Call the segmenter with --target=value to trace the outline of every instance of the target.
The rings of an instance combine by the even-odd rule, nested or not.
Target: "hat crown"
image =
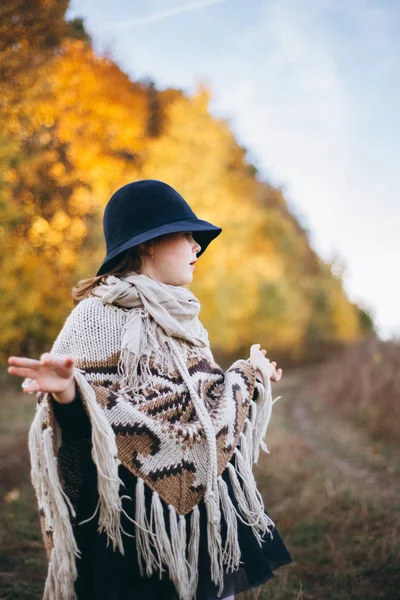
[[[163,225],[177,221],[197,218],[187,202],[174,188],[164,182],[156,180],[142,180],[127,184],[116,191],[111,197],[105,208],[103,222],[104,235],[108,252],[133,237]]]
[[[171,186],[159,180],[150,179],[129,183],[117,190],[111,197],[104,210],[103,227],[106,246],[106,256],[96,276],[100,276],[108,271],[117,263],[122,252],[160,236],[181,232],[191,231],[196,242],[200,245],[200,250],[196,253],[198,257],[203,253],[211,241],[221,233],[222,229],[209,222],[198,218],[184,198]]]

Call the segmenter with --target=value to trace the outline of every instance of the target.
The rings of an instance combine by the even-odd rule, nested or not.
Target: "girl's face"
[[[144,256],[142,272],[155,280],[171,285],[182,286],[190,284],[193,278],[194,264],[197,259],[196,255],[202,248],[194,239],[191,232],[179,232],[177,233],[168,234],[157,240],[152,249],[154,253],[153,259],[149,256]]]

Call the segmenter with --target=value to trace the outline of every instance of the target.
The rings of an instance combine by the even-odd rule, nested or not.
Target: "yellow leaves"
[[[42,245],[44,240],[44,236],[48,233],[50,227],[48,222],[44,218],[40,217],[36,217],[33,221],[32,225],[28,233],[29,240],[33,246],[38,247]]]
[[[85,223],[79,218],[75,217],[70,220],[71,226],[66,233],[66,240],[73,242],[75,242],[75,246],[79,246],[87,234],[87,228]]]
[[[347,342],[355,339],[359,336],[360,330],[358,316],[355,305],[351,304],[339,286],[336,286],[336,289],[332,290],[330,296],[330,303],[332,319],[335,329],[337,339]]]
[[[40,291],[37,287],[32,286],[29,290],[26,291],[24,296],[25,314],[28,315],[34,315],[40,313],[41,307],[41,303],[42,299]]]
[[[35,217],[29,230],[28,235],[30,243],[35,247],[52,248],[59,248],[63,243],[72,242],[74,247],[80,244],[86,235],[87,231],[85,223],[77,217],[71,218],[62,210],[57,210],[49,222],[42,217]],[[72,254],[66,255],[68,258],[63,259],[64,264],[71,266],[73,264],[70,257]]]
[[[58,260],[61,267],[66,270],[70,269],[75,266],[78,257],[77,252],[70,248],[65,246],[62,246],[59,251]]]
[[[50,171],[51,175],[57,179],[60,179],[66,173],[65,166],[64,164],[60,162],[56,162],[51,166]]]
[[[51,222],[51,226],[55,229],[61,231],[65,230],[66,229],[70,226],[71,222],[71,220],[69,216],[62,210],[57,210],[59,211],[56,211],[52,218]]]
[[[40,142],[43,146],[49,144],[49,143],[51,140],[51,136],[49,131],[41,131],[38,137]]]
[[[108,177],[118,181],[126,166],[125,156],[129,154],[134,156],[141,152],[144,145],[148,114],[147,100],[141,87],[135,84],[110,60],[97,57],[88,45],[80,41],[68,40],[63,45],[63,53],[54,62],[49,79],[55,101],[49,100],[47,107],[49,112],[55,104],[57,115],[57,127],[59,138],[72,145],[71,154],[76,167],[84,177],[94,180],[94,170],[103,178]]]
[[[47,247],[57,247],[61,245],[63,241],[63,235],[61,231],[58,231],[54,229],[49,229],[48,233],[47,233],[45,242]]]
[[[279,280],[283,275],[283,266],[278,258],[279,257],[269,258],[265,255],[259,255],[253,256],[246,262],[246,266],[252,277],[261,280]]]
[[[8,169],[7,171],[2,174],[4,181],[11,184],[16,182],[18,178],[18,175],[16,170],[14,169]]]
[[[34,106],[31,113],[32,121],[33,126],[38,129],[44,126],[48,128],[53,127],[56,118],[57,108],[53,101],[51,97],[47,102],[44,100],[39,104]]]

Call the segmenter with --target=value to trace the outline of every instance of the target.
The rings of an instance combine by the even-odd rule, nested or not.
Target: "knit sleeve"
[[[66,437],[76,439],[82,439],[86,437],[90,437],[91,429],[90,420],[84,408],[81,395],[77,387],[74,400],[67,404],[62,404],[56,401],[53,395],[49,393],[49,397],[56,420],[63,432],[63,437]]]
[[[96,491],[96,470],[91,455],[92,446],[91,437],[91,423],[83,404],[82,398],[78,388],[74,400],[67,404],[59,404],[50,393],[49,398],[54,416],[62,432],[62,438],[58,453],[58,460],[60,475],[62,479],[63,488],[74,508],[76,515],[71,520],[74,527],[80,521],[89,517],[94,511],[98,497]]]

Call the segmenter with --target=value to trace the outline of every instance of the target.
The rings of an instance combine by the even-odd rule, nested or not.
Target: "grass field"
[[[8,385],[2,379],[2,399],[0,407],[0,504],[0,600],[31,600],[41,598],[46,570],[46,560],[40,532],[36,498],[30,481],[27,436],[29,426],[35,411],[35,396],[30,396],[17,390],[15,385]]]
[[[397,469],[393,448],[379,447],[361,432],[327,413],[318,398],[312,396],[313,385],[303,383],[314,376],[313,369],[294,374],[286,387],[283,382],[279,392],[283,397],[278,401],[268,440],[271,454],[263,457],[258,474],[259,486],[295,562],[281,571],[279,581],[268,583],[260,598],[282,600],[300,598],[320,600],[393,600],[400,597],[400,543],[399,480],[393,476]],[[390,456],[393,462],[389,463],[386,455]]]
[[[400,597],[400,523],[399,502],[400,482],[399,467],[394,446],[372,438],[354,422],[340,417],[340,411],[332,410],[314,390],[320,388],[311,384],[318,374],[319,367],[297,370],[285,375],[281,383],[276,385],[274,394],[283,396],[275,405],[267,437],[270,455],[264,453],[255,472],[268,512],[274,520],[295,562],[276,571],[276,577],[265,586],[246,596],[266,600],[393,600]],[[0,530],[1,560],[0,565],[0,600],[40,600],[47,568],[39,528],[36,501],[30,482],[27,447],[27,429],[34,413],[34,397],[23,394],[6,379],[3,384],[2,402],[0,408],[0,493],[1,507]]]

